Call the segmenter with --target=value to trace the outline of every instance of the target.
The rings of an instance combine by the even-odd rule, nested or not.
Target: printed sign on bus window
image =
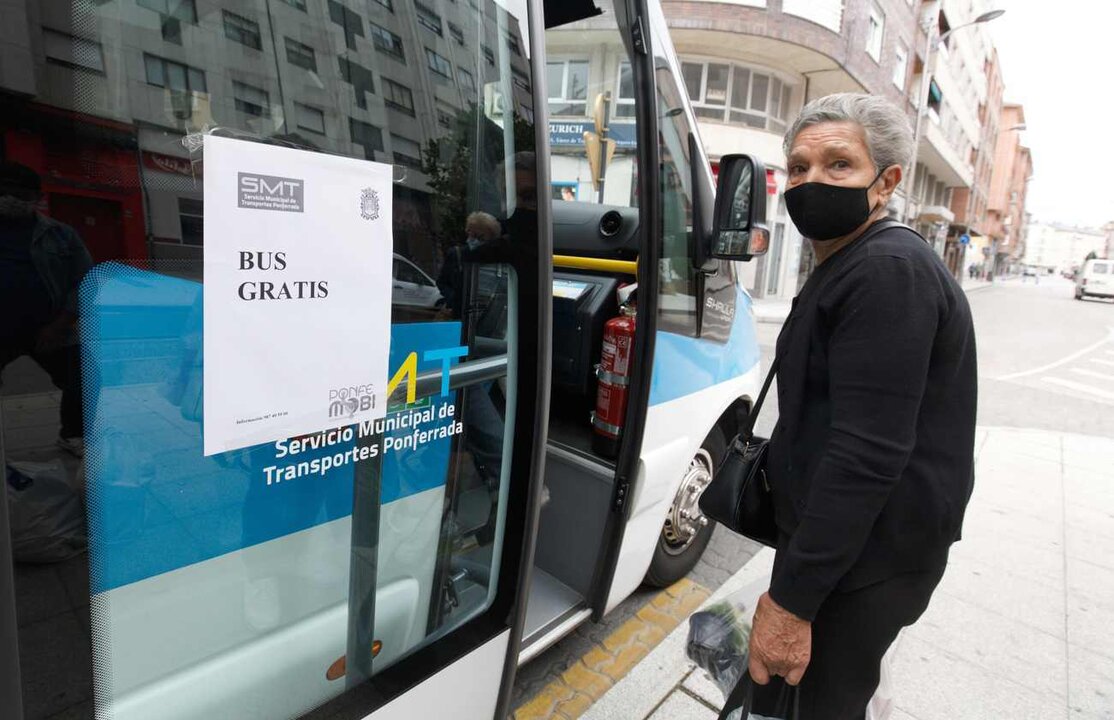
[[[356,423],[383,418],[387,410],[387,339],[390,335],[393,242],[391,208],[392,170],[390,165],[209,135],[205,140],[204,293],[204,450],[205,456],[317,431],[341,422]]]

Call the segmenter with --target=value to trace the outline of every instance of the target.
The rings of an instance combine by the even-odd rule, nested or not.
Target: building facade
[[[434,273],[440,261],[434,239],[457,230],[439,227],[422,155],[433,140],[451,134],[464,113],[479,112],[498,125],[515,115],[532,123],[528,70],[517,19],[511,19],[491,0],[426,5],[415,0],[370,0],[363,2],[286,0],[264,3],[247,0],[129,0],[71,13],[70,3],[6,2],[5,23],[17,28],[20,42],[0,42],[0,94],[6,102],[0,121],[0,157],[30,166],[43,178],[48,214],[78,228],[96,261],[125,258],[163,268],[195,266],[202,256],[202,136],[215,129],[234,128],[238,135],[390,163],[395,166],[394,214],[412,229],[396,239],[396,251]],[[415,3],[415,14],[396,14],[395,3]]]
[[[981,28],[954,38],[936,55],[935,70],[930,67],[929,38],[950,23],[958,25],[981,10],[981,2],[922,2],[911,0],[737,0],[733,2],[665,1],[663,5],[683,67],[687,90],[700,118],[702,139],[713,162],[724,154],[743,152],[758,156],[767,165],[770,194],[768,205],[771,246],[768,255],[744,269],[753,296],[792,297],[813,267],[812,253],[788,217],[782,197],[786,176],[782,140],[788,125],[806,102],[836,92],[864,92],[888,97],[916,118],[921,90],[925,89],[924,123],[910,199],[910,222],[931,240],[939,237],[941,247],[953,220],[951,189],[969,187],[973,181],[974,149],[979,142],[978,105],[987,92],[984,61],[992,49]],[[900,192],[891,202],[891,215],[903,217],[907,197]]]
[[[989,239],[991,255],[997,267],[1009,266],[1016,259],[1026,256],[1027,215],[1026,208],[1028,184],[1033,172],[1033,163],[1030,150],[1020,143],[1020,130],[1024,128],[1025,118],[1023,105],[1007,102],[1003,107],[999,124],[1000,130],[994,153],[994,168],[987,212],[986,233]]]
[[[988,259],[993,248],[988,231],[988,210],[992,179],[995,169],[995,150],[1000,132],[1004,86],[997,53],[992,47],[984,67],[986,79],[986,94],[978,108],[978,120],[980,127],[980,139],[974,150],[974,172],[972,185],[968,188],[962,187],[953,190],[951,208],[954,218],[949,234],[945,254],[952,262],[952,271],[985,277],[989,267]]]
[[[1086,258],[1093,253],[1095,257],[1106,258],[1107,234],[1103,230],[1073,227],[1056,223],[1033,223],[1029,228],[1021,260],[1024,264],[1049,273],[1069,272],[1081,266]]]

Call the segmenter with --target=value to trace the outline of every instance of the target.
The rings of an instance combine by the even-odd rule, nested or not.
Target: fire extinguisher
[[[631,370],[631,356],[635,330],[635,307],[623,305],[620,316],[610,319],[605,323],[600,364],[597,373],[598,382],[596,408],[592,416],[593,436],[593,451],[608,458],[617,456],[626,411]]]

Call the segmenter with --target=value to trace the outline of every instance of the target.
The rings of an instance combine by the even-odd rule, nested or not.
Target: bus
[[[754,318],[738,265],[766,251],[765,170],[746,154],[721,158],[714,180],[660,8],[651,0],[109,0],[65,3],[8,2],[4,21],[22,41],[0,48],[0,232],[5,236],[0,449],[8,482],[0,498],[0,691],[5,719],[505,718],[515,671],[584,622],[599,621],[643,583],[665,587],[691,571],[712,535],[697,503],[761,383]],[[287,267],[279,246],[310,260],[329,251],[382,260],[320,265],[321,280],[241,285],[239,298],[205,293],[237,270]],[[313,413],[290,412],[304,388],[338,385]],[[366,386],[334,381],[335,367],[374,367]],[[242,308],[264,305],[281,332],[260,332]],[[243,247],[239,269],[222,264],[217,247]],[[345,234],[325,206],[366,223]],[[246,415],[230,425],[220,419],[228,406]],[[260,165],[230,166],[233,152]],[[247,417],[265,400],[276,410]]]

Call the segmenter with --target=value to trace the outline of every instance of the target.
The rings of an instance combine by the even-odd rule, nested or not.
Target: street
[[[964,533],[969,542],[958,544],[943,589],[918,630],[961,646],[965,641],[940,614],[951,611],[963,624],[972,618],[1001,627],[1015,606],[1022,606],[1020,626],[1037,625],[1051,634],[1032,641],[1064,644],[1063,661],[1054,661],[1054,676],[1064,675],[1063,686],[1050,689],[1070,702],[1074,717],[1109,718],[1114,692],[1114,652],[1107,643],[1081,649],[1061,637],[1068,609],[1062,596],[1056,607],[1032,608],[1031,589],[1018,586],[1017,598],[986,599],[985,592],[993,592],[994,557],[986,557],[982,542],[1003,532],[1004,525],[995,525],[1005,514],[1000,504],[1029,511],[1036,494],[1013,483],[1018,471],[1031,466],[1036,479],[1042,455],[1065,452],[1044,448],[1018,454],[996,436],[988,441],[987,428],[1012,428],[1114,438],[1114,302],[1102,300],[1074,301],[1071,281],[1044,276],[1039,285],[1013,278],[968,290],[977,335],[980,385],[978,422],[983,455],[977,470],[976,494]],[[644,589],[629,598],[600,624],[584,626],[518,672],[512,708],[524,703],[639,610],[657,592]],[[707,552],[689,578],[712,592],[752,557],[757,547],[718,527]],[[709,717],[718,697],[696,678],[701,671],[676,673],[674,691],[664,690],[656,703],[646,702],[654,718],[678,711],[677,717]],[[1099,492],[1100,506],[1089,508],[1100,533],[1086,550],[1076,549],[1069,560],[1063,548],[1045,558],[1046,546],[1032,552],[1055,565],[1103,562],[1103,548],[1114,545],[1114,497]],[[927,709],[912,713],[923,691],[913,686],[907,705],[901,690],[927,671],[910,665],[909,653],[926,663],[934,648],[914,634],[897,663],[898,718],[920,720],[947,715]],[[986,683],[998,684],[1003,677],[1025,685],[1028,681],[1018,670],[1026,653],[1015,628],[1007,628],[999,640],[986,640],[992,655],[997,641],[1010,646],[1006,671],[983,676]],[[1009,572],[1001,571],[1003,582],[1025,576],[1027,542],[1023,537],[1014,547],[998,549]],[[1052,546],[1060,546],[1065,524],[1051,512],[1046,518],[1025,516],[1034,537],[1049,538]],[[757,324],[764,368],[769,366],[780,324]],[[1068,687],[1068,647],[1076,660],[1085,651],[1089,660],[1085,678]],[[757,425],[759,434],[768,434],[776,421],[776,402],[773,390]],[[622,683],[595,706],[590,716],[611,717]],[[1070,526],[1073,511],[1067,491],[1046,502],[1060,504]],[[948,717],[983,717],[967,704]],[[1008,485],[1005,498],[989,495],[1002,477]],[[1086,572],[1107,577],[1111,568],[1085,564]],[[1043,441],[1044,435],[1001,431],[1006,435]],[[1076,616],[1072,643],[1080,643],[1079,633],[1087,633]],[[684,665],[675,648],[663,664]],[[1114,607],[1088,608],[1114,620]],[[1098,462],[1091,451],[1083,450],[1087,462]],[[995,702],[1009,704],[998,688]],[[974,662],[985,653],[976,646]],[[948,646],[958,657],[965,651]],[[692,715],[678,710],[691,705]],[[1033,497],[1010,496],[1029,492]],[[1074,598],[1066,603],[1077,610]]]
[[[983,426],[1006,426],[1114,437],[1114,302],[1100,299],[1073,300],[1073,283],[1058,277],[1044,277],[1037,286],[1031,277],[1026,284],[1014,279],[969,294],[978,337],[980,388],[978,425]]]

